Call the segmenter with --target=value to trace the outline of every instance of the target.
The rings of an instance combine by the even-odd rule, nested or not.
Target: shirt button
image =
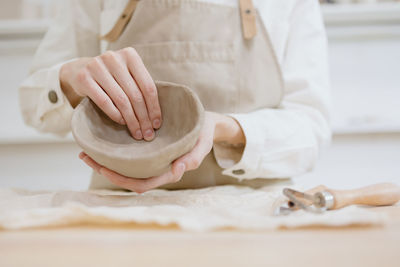
[[[236,175],[241,175],[245,174],[245,171],[243,169],[239,169],[237,170],[233,170],[232,173]]]
[[[52,103],[56,103],[58,101],[58,97],[56,92],[54,90],[50,90],[48,94],[49,101]]]

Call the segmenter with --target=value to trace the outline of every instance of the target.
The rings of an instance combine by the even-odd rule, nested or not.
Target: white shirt
[[[331,133],[328,121],[330,104],[327,51],[327,42],[318,0],[259,0],[254,3],[269,35],[283,74],[285,95],[278,109],[261,109],[250,113],[230,115],[236,119],[242,128],[246,138],[246,145],[240,160],[231,160],[217,155],[217,161],[224,169],[223,173],[240,179],[263,178],[286,178],[301,174],[312,169],[322,147],[330,141]],[[63,136],[70,131],[70,121],[73,109],[60,88],[59,71],[62,64],[76,58],[96,56],[104,52],[104,41],[99,41],[98,36],[103,35],[111,29],[128,1],[104,0],[63,0],[60,5],[59,14],[55,19],[36,53],[30,75],[19,88],[21,109],[25,122],[43,132],[52,132]],[[237,5],[238,0],[202,0],[208,2],[229,5]],[[48,94],[52,89],[57,93],[58,100],[55,104],[49,101]],[[244,174],[235,175],[233,170],[243,169]]]

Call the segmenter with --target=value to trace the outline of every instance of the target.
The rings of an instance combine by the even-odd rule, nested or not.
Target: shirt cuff
[[[43,119],[44,115],[63,106],[66,106],[62,109],[66,112],[72,112],[73,109],[68,100],[62,91],[60,83],[59,74],[61,68],[67,61],[56,65],[46,70],[44,80],[45,78],[45,90],[42,91],[39,99],[37,113],[38,119],[41,120]]]
[[[226,114],[233,118],[238,122],[242,129],[246,139],[246,142],[245,146],[235,146],[215,143],[213,146],[213,153],[218,165],[224,169],[222,174],[236,178],[240,180],[258,178],[258,173],[259,165],[261,157],[263,144],[265,140],[265,133],[264,135],[254,130],[258,128],[256,123],[252,121],[247,114]]]

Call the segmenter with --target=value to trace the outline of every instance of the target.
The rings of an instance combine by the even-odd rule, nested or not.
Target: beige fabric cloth
[[[256,189],[240,186],[228,185],[192,190],[178,190],[172,191],[159,189],[147,192],[141,195],[132,192],[100,190],[85,192],[62,191],[54,192],[36,192],[21,190],[0,190],[0,227],[7,229],[19,229],[31,227],[64,226],[83,223],[98,224],[113,224],[120,223],[169,225],[174,224],[185,230],[204,231],[227,227],[231,228],[255,230],[270,229],[281,227],[295,227],[316,225],[339,226],[359,224],[363,225],[384,224],[386,219],[383,215],[358,207],[350,207],[336,211],[329,211],[323,214],[312,214],[299,211],[287,216],[273,216],[274,211],[283,200],[281,193],[282,187],[267,187]]]

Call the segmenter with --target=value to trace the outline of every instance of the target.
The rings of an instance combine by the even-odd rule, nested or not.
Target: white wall
[[[78,158],[78,153],[82,150],[74,143],[33,143],[29,144],[4,144],[0,146],[0,187],[9,187],[26,188],[38,190],[64,189],[79,190],[87,188],[89,183],[89,179],[91,172],[89,168]]]
[[[400,5],[389,5],[377,8],[373,6],[359,9],[328,7],[324,11],[330,42],[330,51],[334,105],[333,124],[335,135],[332,146],[322,156],[321,160],[313,172],[294,179],[307,186],[325,184],[340,188],[347,188],[382,181],[400,182],[400,75],[398,75],[400,67]],[[34,51],[47,25],[47,21],[30,22],[0,21],[0,71],[1,75],[0,102],[0,187],[21,187],[33,189],[85,189],[89,181],[90,171],[77,157],[80,150],[70,137],[62,139],[40,134],[24,125],[19,112],[17,93],[18,84],[26,75]]]

